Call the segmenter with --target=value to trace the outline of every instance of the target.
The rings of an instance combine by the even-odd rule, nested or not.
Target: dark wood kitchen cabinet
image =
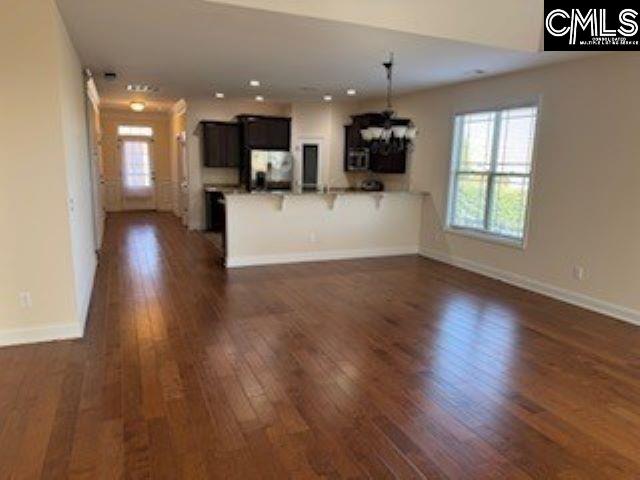
[[[289,151],[291,139],[291,119],[286,117],[276,117],[252,115],[241,115],[237,117],[241,127],[241,139],[243,146],[249,149],[282,150]]]
[[[375,153],[370,153],[370,163],[369,167],[372,172],[381,173],[406,173],[406,150],[403,151],[395,153],[390,153],[386,155]]]
[[[349,163],[349,157],[352,152],[366,149],[368,152],[368,170],[377,173],[405,173],[407,165],[407,148],[397,152],[383,154],[380,150],[379,146],[364,142],[361,137],[360,130],[372,126],[377,126],[382,127],[384,124],[384,117],[376,113],[365,114],[352,116],[352,125],[345,125],[345,147],[344,170],[351,171]],[[398,124],[402,125],[406,124],[410,121],[406,119],[393,119],[394,124]]]
[[[206,229],[206,231],[219,232],[223,232],[225,229],[225,206],[220,202],[224,199],[224,195],[220,192],[205,192]]]
[[[223,122],[208,122],[202,122],[202,141],[203,165],[207,167],[223,167],[230,168],[239,167],[241,158],[240,153],[240,128],[237,123]]]

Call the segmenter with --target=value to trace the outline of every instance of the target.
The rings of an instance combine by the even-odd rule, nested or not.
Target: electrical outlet
[[[583,267],[578,265],[575,265],[573,271],[573,275],[576,280],[581,281],[583,280],[585,275],[585,271]]]
[[[22,308],[31,308],[32,306],[32,300],[30,292],[20,292],[19,294],[19,298],[20,304]]]

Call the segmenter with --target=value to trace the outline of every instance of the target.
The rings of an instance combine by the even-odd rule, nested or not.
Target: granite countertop
[[[246,193],[240,185],[236,184],[204,184],[203,188],[205,192],[218,192],[227,194],[228,193]]]
[[[374,195],[395,194],[399,193],[404,194],[427,194],[427,192],[418,191],[400,190],[368,191],[356,189],[342,188],[336,188],[319,191],[302,191],[282,190],[260,191],[253,191],[249,192],[241,190],[233,190],[222,192],[226,195],[241,196],[264,196],[268,197],[297,196],[313,196],[346,195]]]

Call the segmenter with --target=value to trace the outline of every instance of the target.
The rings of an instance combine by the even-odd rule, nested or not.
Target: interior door
[[[120,140],[122,192],[122,204],[124,210],[156,210],[156,190],[152,151],[152,142],[150,138],[127,137]]]

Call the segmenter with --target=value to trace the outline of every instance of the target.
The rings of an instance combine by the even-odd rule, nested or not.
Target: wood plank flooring
[[[170,214],[131,213],[110,215],[85,339],[0,349],[0,478],[165,479],[341,478],[466,479],[640,479],[640,329],[429,260],[407,257],[223,270],[213,247],[200,234],[186,232]]]

